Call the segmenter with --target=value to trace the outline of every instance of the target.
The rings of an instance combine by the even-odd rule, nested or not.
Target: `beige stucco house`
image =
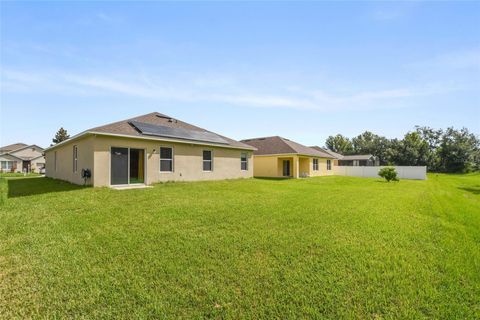
[[[95,186],[120,186],[149,184],[166,181],[186,181],[249,178],[253,176],[253,163],[252,158],[254,147],[214,133],[160,113],[155,112],[87,130],[45,150],[46,162],[46,176],[79,184],[89,184]],[[92,177],[86,178],[81,173],[88,169]]]
[[[44,149],[36,145],[30,145],[23,143],[17,143],[9,145],[0,148],[0,172],[38,172],[45,167],[45,159],[43,155]]]
[[[293,178],[332,175],[334,174],[333,165],[334,157],[326,152],[308,147],[287,139],[278,136],[266,137],[242,140],[242,142],[256,148],[254,152],[254,177],[288,177]]]

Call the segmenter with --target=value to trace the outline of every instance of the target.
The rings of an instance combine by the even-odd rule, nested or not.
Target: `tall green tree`
[[[402,140],[392,144],[391,150],[394,150],[391,160],[394,163],[398,165],[415,166],[427,166],[429,158],[430,148],[428,142],[422,138],[422,137],[418,132],[414,131],[406,134]]]
[[[375,144],[378,136],[370,131],[366,131],[361,134],[351,139],[354,147],[354,150],[356,154],[372,154],[375,150]]]
[[[391,144],[390,140],[382,136],[380,136],[369,131],[364,132],[356,137],[352,138],[352,142],[355,154],[371,154],[379,158],[381,164],[385,164],[389,161],[388,154],[388,150]]]
[[[427,156],[427,167],[429,171],[438,171],[440,167],[440,158],[438,150],[441,140],[443,134],[443,130],[439,129],[439,130],[424,126],[416,126],[415,130],[421,137],[421,138],[427,142],[429,146],[429,150]]]
[[[473,159],[473,171],[480,171],[480,148],[479,148],[474,152]],[[477,141],[480,141],[480,137],[477,137]]]
[[[466,128],[456,130],[452,127],[446,129],[442,136],[438,151],[441,160],[441,171],[448,172],[468,172],[476,169],[478,165],[478,154],[480,147],[480,142],[478,138]]]
[[[389,146],[386,151],[385,154],[385,164],[390,165],[396,165],[398,161],[397,160],[401,151],[402,147],[401,146],[401,140],[394,138],[389,141]]]
[[[341,134],[337,134],[337,135],[328,137],[325,144],[327,148],[335,152],[342,154],[351,154],[353,151],[353,146],[349,138],[345,137]]]
[[[67,132],[62,126],[57,132],[52,140],[53,143],[56,144],[57,144],[70,138],[70,136]]]

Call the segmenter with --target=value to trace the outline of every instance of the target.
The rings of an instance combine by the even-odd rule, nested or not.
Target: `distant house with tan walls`
[[[292,178],[334,175],[333,165],[334,157],[326,152],[308,147],[293,141],[277,136],[271,137],[266,137],[241,140],[244,143],[256,148],[254,152],[254,171],[253,173],[255,177],[288,177]]]
[[[31,145],[23,143],[17,143],[5,146],[0,148],[0,172],[38,172],[45,167],[45,159],[43,155],[44,149],[35,144]]]
[[[113,186],[146,185],[158,182],[173,181],[215,180],[225,179],[252,178],[254,165],[252,159],[255,147],[223,136],[160,113],[154,112],[148,114],[89,129],[45,150],[47,177],[69,181],[76,184],[89,184],[95,186]],[[81,174],[88,169],[91,177],[86,179]]]
[[[310,147],[312,148],[321,151],[325,152],[335,157],[334,164],[337,166],[379,166],[380,164],[379,158],[370,154],[356,155],[343,155],[332,151],[328,149],[315,146]]]
[[[370,154],[365,154],[367,155],[347,155],[338,160],[340,166],[378,166],[380,165],[379,160],[379,158]]]

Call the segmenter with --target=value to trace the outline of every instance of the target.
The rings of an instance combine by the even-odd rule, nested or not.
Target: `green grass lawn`
[[[380,180],[348,177],[326,177],[292,180],[265,180],[259,179],[211,182],[161,184],[149,189],[120,190],[85,188],[45,178],[0,179],[0,318],[182,318],[333,318],[409,318],[450,318],[469,319],[480,318],[480,174],[464,175],[429,175],[429,181],[401,181],[397,183],[385,183]]]
[[[24,174],[25,173],[13,172],[0,172],[0,178],[20,177],[27,177],[40,176],[40,174],[36,173],[32,173],[32,172]]]

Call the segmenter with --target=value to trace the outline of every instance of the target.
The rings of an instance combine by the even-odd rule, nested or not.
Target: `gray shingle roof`
[[[0,149],[0,153],[5,153],[17,150],[28,146],[27,144],[23,143],[17,143],[13,144],[1,147]]]
[[[340,160],[368,160],[374,156],[372,155],[368,154],[370,155],[352,155],[342,156],[344,157]]]
[[[364,155],[342,155],[338,153],[332,151],[328,149],[319,147],[317,146],[312,146],[311,148],[321,151],[323,151],[329,154],[335,158],[339,160],[368,160],[374,156],[370,154]]]
[[[328,149],[322,148],[318,146],[312,146],[311,148],[316,150],[325,154],[329,157],[336,159],[342,159],[343,157],[344,156],[340,154],[332,151]]]
[[[258,149],[254,153],[254,155],[262,155],[285,154],[294,154],[307,155],[316,157],[329,158],[333,158],[333,157],[325,153],[303,145],[293,141],[277,136],[258,138],[240,140],[242,142],[250,145]]]
[[[226,141],[227,146],[254,150],[251,146],[243,143],[193,125],[157,112],[153,112],[151,113],[120,121],[97,127],[84,131],[89,132],[125,135],[139,137],[145,136],[137,130],[128,122],[132,121],[136,121],[165,127],[185,129],[195,131],[212,133]],[[158,136],[159,141],[163,139]],[[180,141],[184,139],[176,139]],[[152,136],[148,137],[152,139]]]

